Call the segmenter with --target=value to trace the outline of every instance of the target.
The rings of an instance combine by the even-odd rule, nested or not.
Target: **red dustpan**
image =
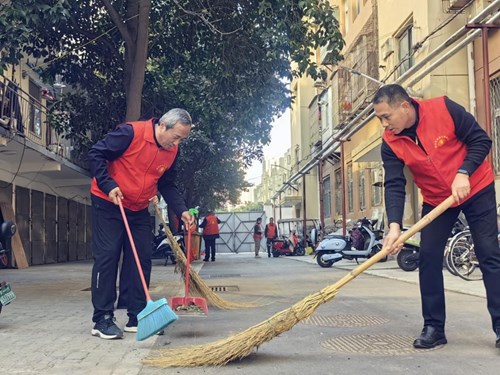
[[[206,316],[208,313],[208,308],[207,301],[201,297],[189,297],[190,264],[191,258],[191,241],[194,228],[190,227],[188,231],[186,251],[186,260],[185,283],[185,296],[175,296],[169,298],[169,304],[178,316]]]

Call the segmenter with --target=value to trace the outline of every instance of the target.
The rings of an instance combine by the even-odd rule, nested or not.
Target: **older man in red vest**
[[[154,118],[146,121],[129,122],[119,125],[91,148],[88,154],[88,160],[93,179],[91,187],[92,215],[92,248],[94,260],[91,285],[94,327],[91,334],[104,339],[114,339],[123,337],[121,329],[115,324],[114,311],[118,262],[123,250],[123,259],[121,281],[126,280],[128,322],[124,328],[125,332],[137,332],[137,315],[146,305],[146,300],[118,204],[118,200],[122,201],[146,280],[149,286],[151,270],[151,250],[152,228],[148,208],[149,202],[159,191],[169,206],[183,221],[187,226],[192,225],[194,221],[175,185],[176,170],[175,165],[177,159],[179,143],[189,135],[192,123],[189,113],[182,109],[171,109],[159,119]]]

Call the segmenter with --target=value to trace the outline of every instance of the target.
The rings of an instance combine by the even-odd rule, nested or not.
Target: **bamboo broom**
[[[246,303],[240,303],[227,301],[225,300],[215,293],[206,284],[196,271],[192,270],[189,274],[190,281],[189,288],[190,293],[199,295],[205,298],[210,305],[218,308],[227,310],[231,309],[248,308],[258,307],[258,304]],[[155,210],[158,217],[161,221],[164,227],[165,231],[176,257],[177,265],[180,269],[183,276],[185,278],[186,268],[186,256],[178,244],[169,228],[166,224],[158,205],[155,203]]]
[[[269,319],[228,338],[205,344],[166,350],[161,349],[145,360],[145,364],[161,367],[190,367],[211,365],[220,366],[237,359],[243,358],[251,354],[255,348],[294,327],[298,322],[311,316],[318,307],[334,298],[339,289],[360,274],[387,255],[391,248],[383,248],[382,250],[350,272],[334,284],[326,287],[321,290],[306,297],[289,308],[274,315]],[[430,223],[450,207],[454,202],[454,197],[450,196],[420,220],[406,232],[402,233],[393,246],[397,246],[403,243]]]

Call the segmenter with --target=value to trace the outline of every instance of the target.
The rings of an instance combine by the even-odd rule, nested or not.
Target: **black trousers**
[[[266,238],[266,245],[268,256],[271,256],[272,246],[272,244],[273,238]]]
[[[212,260],[215,260],[216,250],[216,238],[212,236],[208,237],[209,236],[205,237],[204,236],[205,250],[205,258],[203,259],[207,260],[211,257]]]
[[[419,273],[422,309],[424,325],[431,325],[444,332],[446,315],[445,310],[445,300],[442,265],[445,246],[453,225],[461,210],[465,214],[475,246],[475,250],[483,276],[483,280],[487,297],[487,306],[491,316],[493,329],[500,327],[500,252],[497,234],[498,234],[495,191],[494,185],[491,184],[460,205],[449,209],[422,230],[421,235],[419,266]],[[422,211],[422,217],[431,211],[434,207],[424,203]]]
[[[126,285],[121,285],[120,290],[127,293],[125,300],[128,315],[135,317],[146,305],[146,299],[123,220],[118,206],[92,195],[92,247],[94,262],[91,281],[92,301],[94,308],[93,321],[97,322],[106,315],[113,316],[115,300],[117,296],[116,285],[119,258],[123,250],[122,270],[120,280]],[[126,214],[145,278],[148,286],[151,272],[151,246],[152,228],[149,217],[149,213],[147,209],[135,212],[125,209]]]

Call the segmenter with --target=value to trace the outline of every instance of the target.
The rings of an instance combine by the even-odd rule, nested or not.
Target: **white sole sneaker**
[[[129,327],[125,326],[123,331],[125,332],[132,333],[137,333],[137,328],[136,326],[132,327]],[[164,330],[162,330],[155,334],[160,336],[163,335],[164,335]]]
[[[124,336],[122,335],[107,335],[96,329],[92,329],[91,332],[92,335],[100,338],[108,340],[116,339],[120,339]]]
[[[124,332],[133,333],[137,333],[137,326],[133,326],[129,327],[130,326],[125,326],[123,330]]]

